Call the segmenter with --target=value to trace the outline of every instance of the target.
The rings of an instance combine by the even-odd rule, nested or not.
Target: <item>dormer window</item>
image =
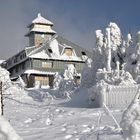
[[[81,53],[82,55],[86,55],[86,54],[83,50]]]
[[[68,56],[72,56],[73,55],[73,51],[72,48],[65,48],[64,53],[64,54]]]

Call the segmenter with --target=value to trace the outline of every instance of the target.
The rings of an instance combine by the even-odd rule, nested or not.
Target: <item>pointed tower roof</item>
[[[24,36],[29,36],[31,32],[37,32],[44,33],[55,34],[56,32],[52,29],[53,23],[50,21],[41,16],[40,12],[39,14],[38,12],[38,16],[33,20],[31,24],[27,26],[29,28],[29,32]],[[39,24],[43,25],[39,27],[40,26],[35,26]]]
[[[41,16],[41,13],[38,13],[38,15],[32,22],[32,24],[44,24],[53,26],[53,23],[50,21]]]

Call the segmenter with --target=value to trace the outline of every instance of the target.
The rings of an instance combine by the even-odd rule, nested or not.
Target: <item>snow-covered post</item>
[[[101,115],[102,115],[100,111],[99,111],[98,124],[98,131],[99,131],[97,135],[97,140],[99,140],[100,130],[101,119]]]
[[[117,68],[117,78],[119,78],[120,74],[120,62],[118,61],[116,62]]]
[[[107,64],[106,68],[108,72],[111,72],[111,46],[110,33],[110,28],[106,28],[107,36],[107,47],[108,51],[107,58]]]

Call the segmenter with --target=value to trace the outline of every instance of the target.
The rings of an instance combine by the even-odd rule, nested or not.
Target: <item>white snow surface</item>
[[[86,89],[78,92],[73,95],[71,99],[57,98],[57,90],[41,89],[26,89],[23,93],[23,91],[18,92],[14,90],[11,90],[13,94],[5,97],[7,97],[4,102],[5,106],[4,111],[4,115],[10,122],[10,123],[21,137],[25,140],[60,140],[71,139],[69,140],[81,139],[90,140],[100,138],[100,140],[121,140],[122,136],[119,130],[117,130],[114,123],[109,115],[105,113],[104,109],[92,108],[88,108],[88,97],[83,94],[87,94]],[[121,110],[112,109],[111,111],[116,118],[118,122],[121,120],[121,116],[122,112]],[[98,121],[99,113],[97,112],[101,112],[101,122],[99,127],[97,121]]]
[[[122,136],[121,135],[120,131],[117,130],[113,121],[110,121],[110,116],[106,115],[103,109],[94,109],[88,108],[88,98],[87,89],[76,89],[76,90],[69,89],[69,93],[71,91],[71,98],[63,98],[63,96],[58,96],[58,90],[50,89],[37,89],[33,88],[29,89],[25,89],[17,84],[12,84],[12,86],[5,90],[4,99],[4,116],[10,123],[16,131],[18,135],[19,135],[25,140],[44,140],[48,139],[48,140],[79,139],[84,139],[88,140],[95,139],[99,136],[101,140],[104,140],[109,138],[113,140],[120,140]],[[14,130],[10,127],[8,122],[5,122],[0,116],[0,129],[2,133],[1,137],[3,137],[3,140],[20,140],[20,138],[16,135]],[[117,121],[120,121],[121,115],[121,111],[113,109],[112,111],[114,115],[117,119]],[[102,121],[99,127],[97,122],[99,115],[99,110],[101,115]],[[73,68],[69,70],[73,73]],[[4,73],[8,74],[3,68]],[[8,139],[4,139],[5,136]],[[66,87],[66,92],[68,89]],[[1,122],[2,119],[2,124]]]

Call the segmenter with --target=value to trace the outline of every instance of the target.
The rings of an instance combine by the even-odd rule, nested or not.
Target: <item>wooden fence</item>
[[[103,104],[104,102],[107,106],[112,107],[121,106],[130,104],[130,103],[136,94],[138,89],[138,87],[139,85],[126,85],[121,86],[109,86],[109,88],[103,93],[102,91],[99,95],[97,99],[100,107],[104,105]]]

